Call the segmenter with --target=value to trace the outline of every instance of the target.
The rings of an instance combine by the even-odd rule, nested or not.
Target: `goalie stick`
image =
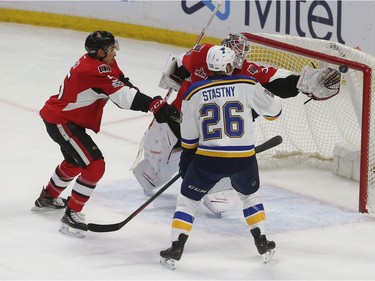
[[[196,42],[194,46],[195,47],[199,44],[204,35],[207,28],[208,28],[217,12],[223,3],[222,0],[218,0],[220,1],[217,1],[217,4],[211,15],[207,24],[206,25],[202,30],[199,36],[198,37]]]
[[[121,222],[110,224],[104,224],[106,225],[101,224],[89,223],[87,225],[87,230],[94,232],[111,232],[119,230],[141,212],[153,201],[174,183],[180,178],[180,173],[178,173],[173,177],[163,186],[151,197],[136,210],[129,216]],[[281,136],[278,135],[255,147],[256,153],[260,153],[267,150],[272,148],[282,143],[283,140]]]

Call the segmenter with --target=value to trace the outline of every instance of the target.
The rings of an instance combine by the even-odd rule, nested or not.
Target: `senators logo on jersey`
[[[98,65],[98,70],[100,74],[105,73],[111,72],[111,70],[110,66],[106,65],[107,64],[103,64],[99,66]]]

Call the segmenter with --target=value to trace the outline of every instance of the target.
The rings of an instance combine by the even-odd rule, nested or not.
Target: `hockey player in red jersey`
[[[48,133],[52,140],[59,144],[64,159],[56,168],[48,183],[36,201],[33,210],[56,209],[65,209],[60,232],[78,237],[84,237],[87,230],[81,211],[93,192],[98,182],[102,177],[105,171],[105,161],[100,149],[86,131],[88,128],[98,134],[100,128],[104,105],[110,100],[120,108],[146,112],[152,111],[157,122],[166,122],[171,119],[179,119],[179,113],[175,107],[168,104],[160,97],[152,98],[144,94],[136,87],[131,84],[128,79],[120,69],[115,59],[116,52],[119,48],[118,42],[110,32],[104,31],[95,31],[86,38],[85,47],[87,52],[72,66],[57,94],[50,97],[40,111],[40,115],[44,122]],[[67,201],[59,196],[75,178],[71,194]]]

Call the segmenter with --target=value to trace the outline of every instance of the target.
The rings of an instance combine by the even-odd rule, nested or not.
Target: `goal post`
[[[271,66],[292,71],[299,74],[305,65],[318,68],[329,67],[340,68],[343,78],[340,92],[337,96],[325,101],[310,101],[306,95],[300,94],[294,98],[282,99],[283,109],[283,115],[275,122],[265,122],[261,120],[255,122],[256,138],[256,143],[260,143],[274,134],[280,134],[284,140],[283,144],[260,156],[262,161],[274,162],[280,159],[297,159],[300,163],[304,158],[311,162],[325,163],[326,167],[331,167],[336,174],[345,176],[359,182],[359,212],[375,212],[375,108],[374,103],[375,83],[372,77],[372,71],[375,67],[375,57],[356,49],[331,41],[286,35],[260,34],[243,33],[251,43],[251,48],[247,59],[261,66]]]

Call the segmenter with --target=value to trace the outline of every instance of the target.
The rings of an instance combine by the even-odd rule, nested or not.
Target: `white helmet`
[[[233,67],[233,63],[235,58],[235,54],[234,51],[227,47],[223,46],[214,46],[209,49],[209,50],[207,54],[206,61],[209,70],[214,71],[221,71],[226,72],[227,63],[228,64],[229,64]]]

